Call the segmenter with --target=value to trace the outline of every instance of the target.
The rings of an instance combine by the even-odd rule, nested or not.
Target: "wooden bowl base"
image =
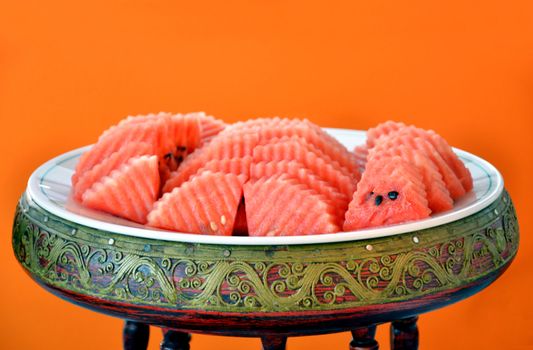
[[[418,316],[407,318],[391,322],[390,332],[391,350],[417,350],[419,333],[417,325]],[[123,350],[147,350],[149,335],[149,326],[139,322],[126,320],[123,332]],[[375,339],[376,324],[365,328],[360,328],[352,330],[352,340],[349,345],[349,350],[379,350],[379,345]],[[189,333],[168,329],[163,329],[163,340],[160,347],[161,350],[189,350],[191,337]],[[287,336],[266,336],[261,338],[262,346],[262,350],[286,350]]]

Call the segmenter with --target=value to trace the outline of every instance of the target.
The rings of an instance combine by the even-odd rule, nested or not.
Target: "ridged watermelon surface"
[[[367,162],[366,170],[363,175],[346,213],[343,229],[347,231],[393,224],[426,218],[430,215],[431,210],[429,209],[423,182],[418,170],[410,163],[397,156]]]
[[[159,228],[181,232],[216,235],[231,235],[237,211],[242,195],[242,179],[233,174],[215,173],[206,171],[180,186],[162,196],[148,216],[148,225]]]
[[[127,118],[105,131],[92,148],[81,156],[72,179],[74,199],[86,206],[153,227],[182,232],[217,235],[280,236],[328,233],[380,226],[421,219],[453,208],[453,202],[472,189],[473,183],[470,172],[444,139],[434,132],[391,121],[380,124],[368,130],[366,143],[357,147],[351,152],[323,129],[307,120],[280,118],[262,118],[228,124],[202,112],[185,114],[160,113]]]
[[[128,118],[104,132],[95,145],[81,156],[76,168],[72,181],[74,185],[80,176],[85,172],[101,162],[113,153],[118,151],[126,145],[133,142],[144,142],[153,146],[156,154],[161,160],[161,165],[163,172],[175,170],[185,156],[200,144],[200,128],[198,120],[195,116],[181,115],[173,115],[166,113]]]
[[[434,146],[425,139],[406,133],[396,133],[380,138],[380,140],[373,149],[376,152],[394,147],[398,145],[403,145],[409,148],[415,149],[421,152],[433,162],[440,172],[452,199],[457,199],[463,196],[466,192],[459,179]]]
[[[85,172],[79,177],[77,182],[73,185],[74,191],[74,198],[80,202],[84,192],[103,177],[110,174],[114,170],[118,168],[123,164],[127,162],[130,158],[143,155],[154,155],[154,148],[151,144],[144,142],[133,142],[126,145],[106,158],[101,162],[89,170]]]
[[[324,196],[332,205],[335,209],[335,214],[338,219],[337,221],[341,226],[344,219],[344,214],[352,197],[342,193],[336,188],[321,179],[311,171],[298,162],[294,161],[282,160],[283,161],[260,162],[252,164],[250,170],[250,179],[255,180],[279,176],[284,175],[288,178],[294,179],[299,183],[304,185],[318,194]]]
[[[453,200],[436,166],[422,151],[400,144],[381,151],[375,148],[370,151],[368,157],[369,163],[384,158],[390,158],[395,156],[399,156],[406,161],[415,166],[421,175],[427,195],[428,205],[434,214],[453,208]]]
[[[327,199],[301,184],[296,180],[281,176],[276,177],[264,178],[244,184],[244,195],[246,206],[246,216],[249,236],[283,236],[317,234],[338,232],[339,228],[336,223],[336,219],[334,209]]]
[[[180,186],[195,174],[211,160],[218,160],[238,158],[243,158],[252,156],[254,147],[258,144],[258,136],[253,134],[235,135],[220,134],[212,139],[208,144],[194,152],[188,157],[185,160],[176,171],[171,174],[170,177],[163,186],[163,193],[169,192],[173,189]]]
[[[285,139],[281,138],[279,142],[275,142],[255,147],[253,154],[253,162],[286,161],[296,161],[319,177],[322,180],[337,188],[340,192],[350,196],[353,192],[357,183],[356,174],[351,173],[327,156],[314,147],[298,139]]]
[[[362,174],[364,171],[366,166],[367,158],[369,152],[368,147],[366,144],[362,144],[355,147],[353,152],[355,157],[359,172]]]
[[[158,161],[156,156],[143,156],[131,158],[128,162],[93,184],[91,188],[85,191],[82,196],[82,204],[88,207],[116,215],[142,224],[146,223],[146,217],[152,208],[159,195],[160,180],[158,169]]]

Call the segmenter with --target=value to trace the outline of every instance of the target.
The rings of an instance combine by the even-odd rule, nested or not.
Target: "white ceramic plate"
[[[252,245],[285,245],[326,243],[366,239],[395,235],[430,228],[461,219],[483,209],[496,200],[503,190],[503,180],[497,169],[484,160],[469,153],[459,150],[455,150],[471,172],[474,180],[474,190],[456,202],[453,210],[441,213],[424,220],[391,226],[332,234],[280,237],[232,237],[179,233],[146,228],[141,225],[106,214],[82,207],[70,199],[71,183],[70,179],[80,155],[91,146],[87,146],[61,155],[47,162],[38,168],[30,177],[27,192],[28,199],[53,214],[71,221],[94,228],[126,235],[162,240],[215,244]],[[350,150],[357,145],[365,142],[365,132],[352,130],[327,128],[325,130],[335,137]]]

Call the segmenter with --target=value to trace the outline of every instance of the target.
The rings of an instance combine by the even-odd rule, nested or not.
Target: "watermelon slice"
[[[347,169],[351,174],[352,172],[357,179],[361,178],[359,172],[355,156],[347,150],[344,146],[331,142],[329,138],[325,137],[322,131],[319,133],[316,129],[311,127],[307,124],[302,123],[301,125],[295,125],[288,128],[270,127],[271,126],[262,127],[258,132],[261,145],[271,143],[274,141],[290,138],[298,139],[309,144],[331,159],[339,163],[342,167]]]
[[[200,125],[200,133],[201,143],[204,144],[210,141],[214,137],[226,128],[227,125],[221,120],[215,118],[211,116],[207,116],[202,112],[197,115]]]
[[[82,204],[87,207],[99,210],[134,221],[142,224],[146,223],[146,217],[152,208],[154,203],[157,199],[159,194],[160,179],[158,169],[158,160],[156,156],[141,156],[132,158],[126,163],[94,183],[91,188],[85,191],[82,196]]]
[[[397,131],[402,129],[406,127],[405,123],[399,122],[391,121],[387,121],[377,125],[376,127],[371,128],[367,130],[367,138],[366,142],[369,149],[373,148],[376,144],[376,143],[381,137],[386,136]]]
[[[426,139],[418,137],[408,133],[393,133],[391,134],[380,138],[379,141],[374,148],[376,152],[383,151],[396,146],[402,144],[409,148],[420,150],[426,156],[435,164],[440,172],[452,199],[456,200],[465,194],[465,191],[460,180],[432,144],[427,141]]]
[[[303,184],[315,192],[325,197],[335,208],[335,212],[338,219],[337,223],[341,224],[344,219],[344,214],[352,197],[340,192],[328,183],[322,180],[311,171],[303,166],[302,164],[296,161],[283,160],[279,161],[263,162],[253,163],[250,168],[250,177],[253,181],[264,177],[267,178],[284,174],[289,178],[295,179],[298,183]]]
[[[281,176],[279,177],[262,178],[244,185],[244,192],[248,232],[250,236],[279,236],[302,235],[338,232],[333,206],[322,196],[309,189],[295,180]]]
[[[362,144],[355,147],[353,152],[354,152],[355,157],[359,172],[363,173],[366,166],[367,158],[369,152],[368,147],[366,144]]]
[[[448,165],[459,179],[466,192],[470,191],[473,187],[473,181],[470,173],[463,163],[453,151],[445,139],[432,130],[426,130],[412,126],[406,126],[390,134],[404,134],[422,138],[428,142],[433,146]]]
[[[237,175],[241,175],[245,182],[249,179],[250,167],[252,160],[252,156],[246,156],[241,158],[221,159],[214,159],[208,162],[201,168],[197,172],[197,174],[201,174],[202,172],[207,171],[227,173],[231,173]]]
[[[473,186],[473,181],[469,171],[458,157],[444,138],[432,130],[426,130],[412,126],[406,126],[405,124],[391,121],[388,121],[380,124],[374,128],[369,129],[367,133],[367,144],[370,148],[376,145],[382,137],[399,133],[410,135],[414,137],[420,137],[431,143],[440,155],[459,179],[463,187],[466,192],[472,190]]]
[[[255,147],[253,154],[253,162],[285,161],[289,161],[293,160],[298,162],[318,176],[322,180],[327,182],[336,188],[342,193],[351,196],[355,188],[357,181],[355,176],[315,148],[307,143],[292,139],[293,140],[284,140],[281,142],[271,143]]]
[[[242,179],[233,174],[216,173],[205,171],[171,192],[166,194],[155,204],[154,209],[148,214],[148,225],[159,228],[181,232],[217,235],[231,235],[237,211],[242,195]]]
[[[77,183],[78,178],[85,172],[113,153],[120,150],[125,145],[132,142],[146,142],[155,147],[155,153],[162,160],[163,166],[167,165],[170,171],[175,170],[185,155],[197,147],[200,142],[200,128],[197,118],[189,116],[164,114],[158,114],[145,117],[131,117],[106,131],[92,148],[81,156],[76,168],[72,183]]]
[[[367,169],[364,173],[346,213],[343,229],[347,231],[377,226],[388,225],[426,218],[430,215],[431,211],[428,206],[423,183],[417,169],[413,165],[399,157],[390,157],[368,161]]]
[[[231,133],[246,131],[255,131],[259,130],[264,127],[272,127],[285,128],[289,127],[303,123],[303,121],[298,119],[294,119],[274,117],[275,118],[261,118],[251,119],[244,121],[235,123],[228,126],[223,132],[228,134]]]
[[[73,186],[74,192],[73,190],[74,199],[81,201],[83,193],[103,177],[110,174],[114,170],[119,168],[123,164],[127,162],[130,158],[143,155],[153,155],[154,151],[154,148],[151,144],[143,142],[134,142],[126,145],[116,152],[115,152],[98,164],[89,170],[85,172],[79,177],[77,182]]]
[[[231,134],[219,134],[207,144],[191,154],[176,171],[171,174],[170,177],[163,186],[163,193],[169,192],[175,188],[180,186],[195,174],[208,162],[215,159],[223,159],[244,158],[248,156],[252,156],[253,150],[258,141],[258,136],[254,134],[235,135]]]
[[[307,120],[293,119],[274,117],[276,118],[266,118],[252,119],[244,122],[240,122],[233,124],[226,129],[223,133],[257,133],[260,137],[260,144],[270,143],[268,141],[274,138],[278,139],[286,136],[298,136],[306,140],[306,142],[314,146],[344,167],[354,173],[358,179],[360,176],[354,155],[347,150],[339,141],[330,135],[321,128]]]
[[[399,156],[406,161],[414,165],[420,173],[427,193],[428,205],[432,212],[436,213],[448,210],[453,208],[453,201],[438,169],[432,161],[422,151],[408,147],[404,145],[396,145],[384,150],[380,151],[375,148],[371,150],[368,156],[369,163],[384,158],[390,158],[395,156]]]
[[[427,135],[430,135],[426,139],[435,147],[444,159],[453,170],[460,180],[466,192],[472,191],[473,187],[473,180],[470,172],[465,165],[459,158],[455,153],[450,146],[443,137],[439,135],[432,130],[427,131]]]

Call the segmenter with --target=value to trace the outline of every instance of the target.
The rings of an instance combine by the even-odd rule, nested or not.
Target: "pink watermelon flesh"
[[[171,192],[164,194],[148,215],[148,225],[158,228],[188,233],[192,233],[216,235],[231,235],[238,207],[241,201],[243,180],[233,174],[214,173],[209,171],[205,171]]]
[[[248,231],[250,236],[280,236],[303,235],[338,232],[334,210],[331,205],[324,197],[317,194],[294,179],[287,178],[279,177],[262,178],[244,185],[244,193]]]
[[[259,144],[264,145],[262,144],[272,143],[272,140],[277,140],[294,137],[306,142],[316,148],[323,154],[327,156],[331,159],[337,162],[344,168],[345,168],[356,176],[357,180],[360,176],[355,156],[351,153],[343,146],[333,142],[328,138],[322,130],[318,131],[307,124],[302,123],[301,125],[297,125],[287,128],[283,128],[267,126],[260,128],[258,132],[260,139]]]
[[[347,169],[358,179],[360,176],[357,166],[355,156],[344,147],[341,143],[318,126],[306,120],[279,118],[266,118],[254,119],[244,122],[235,123],[227,128],[223,133],[257,133],[260,138],[259,144],[271,143],[270,140],[293,136],[300,137],[313,146]]]
[[[399,129],[389,135],[398,134],[404,134],[424,139],[432,145],[452,170],[460,181],[466,193],[473,188],[473,181],[470,173],[463,163],[453,151],[446,140],[432,130],[428,131],[413,126],[410,126]]]
[[[429,134],[428,141],[431,142],[459,178],[466,192],[472,191],[473,187],[473,180],[470,172],[448,144],[445,139],[433,131],[431,130],[427,132]]]
[[[226,128],[227,124],[222,121],[211,116],[207,116],[203,113],[198,113],[198,117],[200,124],[200,131],[201,143],[204,144],[210,141],[214,137],[224,130]]]
[[[232,124],[227,127],[222,133],[227,134],[238,132],[249,131],[254,132],[264,127],[270,127],[287,128],[292,126],[301,124],[304,121],[297,119],[292,119],[275,117],[273,118],[264,118],[250,119],[246,121],[238,122]]]
[[[126,163],[94,183],[91,188],[85,191],[82,196],[82,204],[87,207],[99,210],[137,222],[142,224],[146,223],[146,217],[152,208],[159,195],[160,180],[158,169],[158,161],[156,156],[141,156],[132,158]]]
[[[113,170],[117,169],[131,158],[143,155],[153,155],[154,151],[154,147],[148,143],[142,142],[133,142],[125,145],[119,150],[115,152],[98,164],[89,170],[85,172],[79,177],[77,182],[73,184],[74,194],[74,199],[81,201],[83,193],[103,177],[109,175]]]
[[[200,132],[197,118],[179,115],[160,114],[155,116],[130,118],[104,132],[95,145],[87,152],[83,154],[78,163],[73,178],[73,184],[86,171],[90,169],[113,153],[120,150],[125,145],[132,142],[145,142],[155,147],[155,154],[160,157],[162,168],[168,167],[169,171],[175,170],[185,155],[197,147],[200,142]]]
[[[432,144],[422,138],[405,133],[393,133],[379,139],[379,141],[374,148],[377,152],[391,148],[401,144],[409,148],[416,149],[424,153],[436,166],[441,174],[452,199],[456,200],[465,194],[465,191],[460,181],[452,170]]]
[[[366,165],[368,153],[369,153],[368,146],[365,144],[363,144],[356,147],[355,146],[354,153],[355,157],[358,168],[361,175],[364,171]]]
[[[220,160],[224,159],[243,158],[248,156],[252,156],[253,150],[258,141],[258,136],[253,134],[235,135],[220,134],[214,138],[207,144],[191,154],[179,167],[177,171],[173,172],[163,187],[163,193],[169,192],[173,189],[180,186],[196,173],[207,163],[211,160],[217,159]]]
[[[322,180],[310,170],[306,168],[300,163],[296,161],[292,161],[282,160],[283,161],[260,162],[252,164],[250,168],[250,177],[252,181],[262,178],[267,178],[275,176],[284,175],[295,180],[299,183],[304,185],[316,193],[325,197],[335,208],[335,214],[337,218],[337,223],[341,225],[351,197],[338,191],[335,187]]]
[[[367,138],[366,142],[369,149],[373,148],[381,137],[386,136],[397,131],[402,129],[406,127],[405,123],[391,121],[387,121],[379,124],[375,127],[368,129],[367,134]]]
[[[400,133],[422,138],[431,143],[440,155],[452,170],[460,181],[465,191],[468,192],[473,189],[473,181],[470,173],[463,163],[453,151],[445,139],[432,130],[426,130],[412,126],[406,126],[406,124],[389,121],[368,130],[367,135],[367,144],[370,148],[374,146],[378,143],[381,137],[388,136]]]
[[[315,174],[320,178],[336,188],[342,193],[351,196],[355,188],[357,181],[355,177],[329,158],[308,144],[292,139],[276,143],[272,143],[255,147],[253,154],[253,161],[257,163],[262,161],[266,162],[273,161],[296,161]]]
[[[417,168],[421,175],[427,195],[428,205],[434,214],[453,208],[453,201],[438,169],[432,161],[422,151],[401,145],[397,145],[382,151],[379,151],[375,149],[371,150],[368,157],[369,161],[375,161],[384,158],[390,158],[395,156],[399,156],[406,161],[412,164]]]
[[[426,218],[430,215],[431,211],[428,206],[423,183],[418,171],[413,165],[399,157],[392,157],[369,161],[367,165],[367,169],[364,173],[346,213],[343,229],[347,231],[379,226],[388,225]]]
[[[219,159],[214,159],[208,162],[201,168],[197,171],[197,175],[205,171],[219,172],[226,173],[231,173],[237,175],[242,175],[241,178],[244,179],[244,182],[249,179],[250,167],[252,160],[252,156],[246,156],[241,158]]]

